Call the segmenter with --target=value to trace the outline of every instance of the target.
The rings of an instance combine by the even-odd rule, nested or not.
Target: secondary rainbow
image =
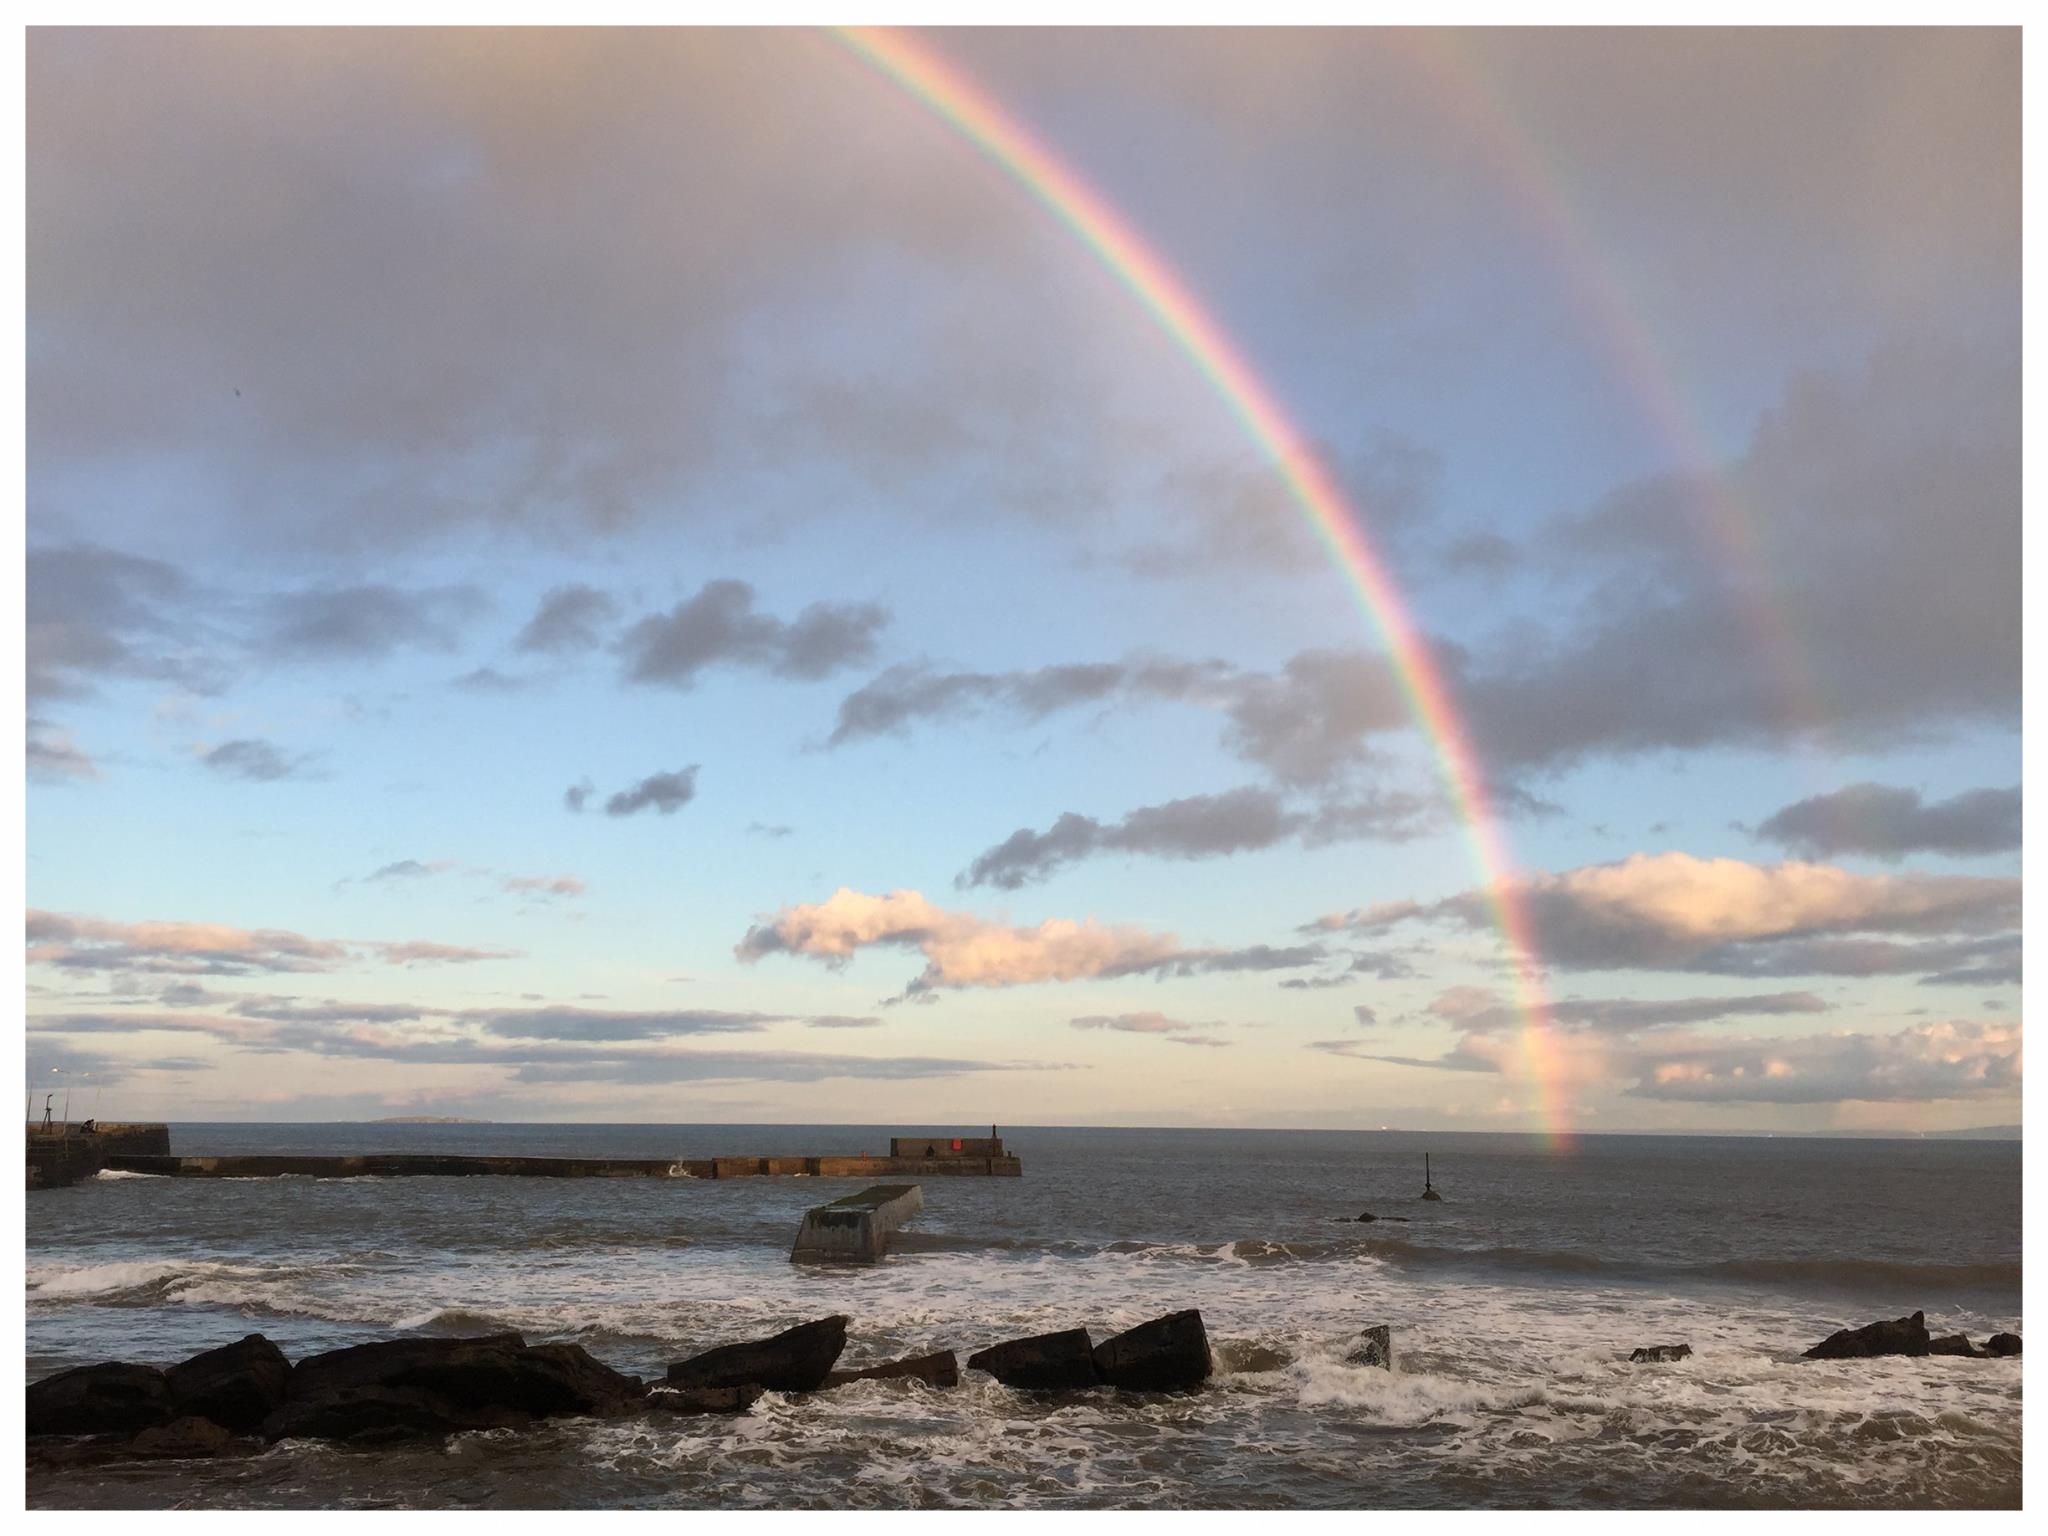
[[[918,40],[891,29],[845,28],[835,32],[851,51],[953,128],[1067,228],[1148,313],[1201,373],[1284,480],[1289,493],[1351,587],[1384,646],[1412,716],[1430,744],[1440,777],[1466,831],[1480,879],[1514,963],[1513,995],[1522,1023],[1523,1063],[1537,1090],[1542,1118],[1553,1141],[1566,1137],[1559,1070],[1533,931],[1499,821],[1449,689],[1357,516],[1324,466],[1236,346],[1170,267],[1111,205],[970,79]]]

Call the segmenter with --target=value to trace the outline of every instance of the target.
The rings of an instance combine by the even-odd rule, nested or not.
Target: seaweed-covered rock
[[[171,1395],[162,1372],[151,1366],[123,1363],[102,1363],[74,1368],[29,1384],[26,1396],[26,1433],[30,1435],[126,1435],[164,1422],[172,1417]]]
[[[1199,1310],[1191,1309],[1162,1316],[1112,1337],[1093,1349],[1093,1362],[1103,1382],[1125,1390],[1182,1390],[1197,1387],[1210,1376],[1212,1368],[1208,1339]]]
[[[208,1421],[229,1431],[253,1431],[283,1403],[292,1370],[291,1364],[275,1344],[259,1333],[248,1335],[237,1342],[198,1354],[165,1372],[165,1379],[178,1417]]]
[[[1930,1354],[1931,1340],[1925,1324],[1924,1312],[1916,1312],[1909,1317],[1874,1322],[1861,1328],[1839,1330],[1821,1343],[1803,1352],[1806,1359],[1864,1358],[1888,1355],[1924,1356]]]
[[[669,1366],[666,1379],[671,1387],[730,1387],[754,1385],[776,1392],[808,1392],[822,1388],[844,1346],[849,1317],[836,1315],[797,1326],[766,1339],[723,1346]]]
[[[967,1368],[984,1371],[1006,1386],[1026,1390],[1074,1390],[1100,1385],[1093,1344],[1086,1328],[1080,1328],[1007,1341],[979,1351],[968,1358]]]

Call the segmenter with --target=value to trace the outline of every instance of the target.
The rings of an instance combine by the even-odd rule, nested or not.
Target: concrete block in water
[[[1101,1380],[1119,1389],[1160,1391],[1193,1389],[1210,1377],[1212,1366],[1210,1349],[1200,1312],[1190,1309],[1157,1318],[1111,1338],[1093,1350],[1093,1359]]]
[[[877,1262],[886,1254],[889,1235],[923,1206],[920,1185],[879,1185],[807,1211],[791,1254],[792,1262]]]

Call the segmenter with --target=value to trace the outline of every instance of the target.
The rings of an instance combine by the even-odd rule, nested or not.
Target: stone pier
[[[874,1263],[886,1255],[890,1234],[923,1207],[922,1191],[918,1185],[879,1185],[807,1211],[791,1254],[792,1262],[833,1262]]]

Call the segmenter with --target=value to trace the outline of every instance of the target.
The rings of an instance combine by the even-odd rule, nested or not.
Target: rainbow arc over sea
[[[849,49],[966,140],[1072,234],[1082,248],[1118,281],[1205,379],[1262,455],[1271,462],[1383,645],[1414,721],[1430,746],[1436,769],[1469,842],[1480,882],[1512,961],[1512,998],[1521,1020],[1522,1065],[1537,1094],[1540,1117],[1554,1143],[1567,1138],[1561,1076],[1533,928],[1496,809],[1453,695],[1356,510],[1243,352],[1165,260],[1108,201],[970,78],[916,37],[889,28],[843,28],[834,33]]]

